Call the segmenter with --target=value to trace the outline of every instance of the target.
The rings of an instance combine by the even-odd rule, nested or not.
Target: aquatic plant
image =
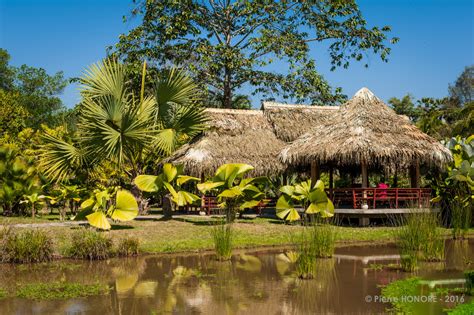
[[[312,231],[311,233],[307,227],[301,234],[299,241],[297,245],[296,252],[298,253],[298,257],[296,261],[296,273],[299,278],[304,279],[311,279],[315,277],[316,271],[316,255],[315,242],[313,239]]]
[[[10,228],[3,228],[0,233],[0,259],[2,262],[21,263],[30,263],[50,261],[53,257],[53,242],[49,235],[43,231],[34,229],[30,230],[17,231]]]
[[[469,303],[461,304],[457,305],[454,309],[450,310],[446,310],[448,314],[449,315],[467,315],[474,314],[474,300]]]
[[[214,225],[211,231],[217,258],[222,261],[228,260],[232,257],[233,239],[233,229],[231,224],[225,224],[222,222]]]
[[[466,288],[466,294],[473,295],[474,295],[474,270],[468,270],[464,272],[464,274],[466,281],[466,285],[465,290]]]
[[[442,232],[439,227],[439,215],[432,213],[419,213],[408,215],[406,219],[400,219],[401,227],[395,230],[395,235],[400,253],[401,257],[402,268],[407,271],[413,271],[416,267],[418,259],[435,261],[444,259],[445,242]]]
[[[69,299],[90,296],[107,294],[109,292],[109,288],[107,285],[98,283],[94,284],[86,284],[63,282],[50,282],[46,283],[36,283],[26,284],[19,287],[16,292],[17,297],[35,300],[46,300]]]
[[[139,251],[139,244],[140,242],[138,238],[132,237],[125,237],[127,238],[122,238],[118,243],[116,252],[118,256],[134,256],[138,255]]]
[[[312,241],[314,246],[313,248],[315,252],[316,257],[320,257],[324,258],[333,256],[335,249],[335,243],[337,235],[337,230],[334,225],[326,224],[322,224],[320,225],[314,225],[313,227],[309,228],[311,241]]]
[[[113,253],[112,242],[111,238],[103,233],[88,229],[82,229],[72,235],[71,243],[67,253],[69,257],[80,259],[99,260],[103,259],[107,259]]]
[[[394,308],[387,310],[392,313],[401,314],[415,314],[414,311],[415,304],[409,301],[401,298],[404,296],[415,296],[419,294],[418,288],[419,284],[419,278],[415,277],[394,281],[382,288],[381,293],[383,297],[390,301]]]

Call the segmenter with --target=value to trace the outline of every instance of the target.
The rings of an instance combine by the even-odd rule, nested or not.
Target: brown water
[[[114,259],[98,262],[62,261],[46,265],[20,266],[0,265],[0,286],[5,287],[23,283],[62,281],[86,283],[108,283],[112,289],[108,295],[67,300],[35,301],[17,298],[0,299],[0,314],[159,314],[163,313],[184,314],[367,314],[384,313],[389,304],[374,301],[380,294],[380,286],[413,275],[392,269],[375,270],[374,265],[397,263],[397,250],[392,247],[349,247],[336,250],[336,258],[319,260],[317,277],[313,280],[299,280],[293,275],[294,267],[284,250],[269,252],[249,252],[236,254],[230,262],[218,262],[210,255],[162,256],[144,256],[131,259]],[[446,249],[446,262],[424,263],[416,274],[425,279],[460,279],[469,262],[474,262],[474,242],[449,242]],[[439,314],[446,303],[425,303],[423,314]],[[365,302],[366,296],[372,296],[373,302]]]

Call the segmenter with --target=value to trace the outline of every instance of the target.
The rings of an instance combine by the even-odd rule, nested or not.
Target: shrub
[[[225,224],[221,223],[214,226],[211,231],[215,248],[217,259],[222,261],[230,259],[232,255],[233,239],[233,230],[231,224]]]
[[[15,231],[10,228],[4,228],[0,233],[0,252],[2,262],[19,263],[28,263],[43,262],[52,260],[53,254],[53,243],[48,234],[40,230],[31,230]]]
[[[464,272],[464,274],[466,281],[466,293],[470,295],[473,295],[474,291],[474,270],[468,270]]]
[[[461,238],[462,240],[466,235],[469,229],[472,218],[472,209],[464,205],[461,201],[457,200],[452,200],[450,203],[451,207],[452,221],[451,220],[452,230],[452,237],[455,239]]]
[[[68,255],[73,258],[82,259],[97,260],[106,259],[111,256],[113,251],[111,238],[104,234],[93,230],[87,229],[83,229],[73,234],[71,243],[70,247],[68,251]]]
[[[138,255],[139,251],[139,243],[140,243],[138,238],[131,237],[127,237],[120,240],[117,246],[117,255],[120,256],[134,256]]]

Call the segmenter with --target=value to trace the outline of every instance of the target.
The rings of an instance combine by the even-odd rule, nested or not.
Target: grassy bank
[[[137,220],[121,224],[114,224],[111,231],[102,233],[106,234],[114,240],[130,237],[137,238],[140,243],[140,251],[147,253],[170,253],[188,251],[209,250],[213,249],[212,230],[212,219],[205,217],[182,217],[167,221],[155,220]],[[236,248],[286,245],[291,243],[292,236],[301,232],[303,228],[299,225],[287,225],[278,220],[262,218],[240,219],[234,225],[234,235],[233,242]],[[397,227],[337,227],[337,244],[380,244],[393,242],[394,231]],[[51,235],[58,255],[65,256],[73,234],[81,227],[73,226],[50,226],[42,223],[38,228]],[[449,236],[449,230],[443,228],[443,233]],[[474,236],[474,230],[470,230],[470,235]],[[11,223],[19,223],[17,219]],[[3,220],[2,225],[8,221]],[[28,221],[20,223],[33,223]],[[21,229],[28,229],[27,226]],[[35,221],[39,223],[45,221]]]

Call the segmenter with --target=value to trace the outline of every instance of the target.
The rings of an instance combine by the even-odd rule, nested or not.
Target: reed
[[[228,260],[232,257],[233,239],[234,235],[232,225],[230,224],[224,224],[224,222],[220,222],[214,225],[211,231],[213,241],[216,254],[218,260],[223,261]]]

